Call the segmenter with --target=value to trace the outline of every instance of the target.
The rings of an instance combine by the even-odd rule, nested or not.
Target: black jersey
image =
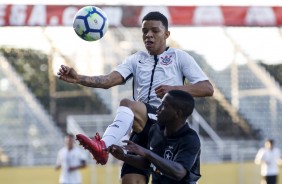
[[[162,127],[156,123],[151,127],[149,135],[149,144],[148,146],[151,151],[164,158],[170,160],[180,163],[187,171],[187,175],[179,182],[176,181],[167,176],[162,174],[152,163],[151,165],[152,171],[152,183],[155,184],[195,184],[201,176],[200,173],[200,140],[197,133],[192,129],[191,129],[187,123],[178,132],[173,135],[168,137],[164,136],[164,132]]]

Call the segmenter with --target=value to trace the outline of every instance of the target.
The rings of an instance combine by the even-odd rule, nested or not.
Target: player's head
[[[157,12],[150,12],[143,17],[142,22],[143,23],[145,21],[160,21],[167,31],[168,31],[168,21],[166,17],[166,16],[161,13],[156,11]]]
[[[162,124],[172,123],[176,121],[185,122],[185,121],[192,113],[194,109],[195,104],[194,99],[189,93],[183,91],[177,90],[171,90],[164,96],[162,100],[162,104],[160,106],[157,111],[158,121],[161,125]]]
[[[265,142],[265,147],[269,149],[272,149],[274,144],[274,140],[272,139],[267,139]]]
[[[168,30],[168,21],[167,19],[162,13],[158,12],[150,12],[143,17],[142,22],[142,27],[141,25],[143,36],[143,41],[145,45],[146,48],[151,55],[158,55],[165,51],[166,47],[166,39],[169,37],[170,33]]]
[[[65,136],[65,142],[66,146],[70,149],[72,149],[74,144],[74,135],[69,133],[68,132]]]

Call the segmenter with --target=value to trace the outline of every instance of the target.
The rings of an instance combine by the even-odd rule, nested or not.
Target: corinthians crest
[[[165,57],[161,57],[161,62],[159,62],[163,65],[168,65],[172,63],[171,57],[173,56],[171,55],[168,56],[167,54]]]

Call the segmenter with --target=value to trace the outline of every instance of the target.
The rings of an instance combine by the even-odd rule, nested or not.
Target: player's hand
[[[128,140],[124,140],[123,142],[128,144],[122,147],[126,150],[126,151],[134,153],[143,157],[145,157],[147,154],[148,150],[138,145],[133,142]]]
[[[125,156],[124,150],[119,146],[117,145],[112,145],[108,147],[107,150],[108,152],[112,154],[115,158],[119,160],[123,160]]]
[[[155,92],[157,96],[157,97],[162,99],[165,94],[169,91],[175,89],[171,86],[165,85],[162,85],[158,86],[156,89],[155,87]]]
[[[72,171],[77,170],[77,167],[69,167],[68,170],[70,173]]]
[[[60,79],[67,82],[74,83],[78,83],[79,81],[78,75],[76,71],[72,68],[64,65],[61,65],[61,68],[60,68],[58,73],[57,74],[59,75],[59,79]]]

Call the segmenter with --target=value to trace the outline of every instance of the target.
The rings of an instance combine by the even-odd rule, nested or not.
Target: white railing
[[[5,122],[2,126],[6,125],[10,128],[7,129],[7,134],[13,135],[13,132],[17,132],[15,136],[1,136],[2,146],[11,159],[13,165],[28,165],[53,164],[56,156],[55,152],[63,145],[62,135],[60,131],[56,126],[55,123],[29,89],[25,85],[20,77],[14,70],[3,56],[0,56],[0,64],[1,72],[13,87],[11,92],[2,97],[7,98],[15,99],[18,107],[14,110],[20,110],[14,112],[15,116],[20,116],[17,118],[11,118],[11,122]],[[47,156],[42,152],[48,152]],[[27,153],[25,155],[23,158],[23,153]]]
[[[55,123],[42,106],[30,90],[27,88],[25,84],[23,84],[22,80],[19,76],[10,65],[6,59],[2,56],[0,54],[0,61],[2,70],[5,75],[9,80],[15,87],[17,92],[25,102],[27,105],[31,110],[38,120],[39,122],[43,124],[45,129],[46,133],[48,132],[48,134],[52,135],[56,132],[58,136],[62,136],[61,135],[55,125]]]

